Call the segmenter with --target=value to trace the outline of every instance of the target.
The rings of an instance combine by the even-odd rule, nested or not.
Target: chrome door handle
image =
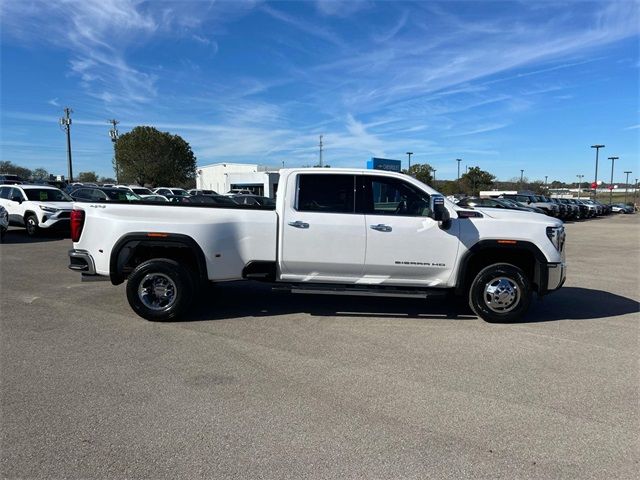
[[[388,225],[382,224],[379,224],[375,225],[371,225],[370,227],[371,229],[383,232],[390,232],[392,231],[392,227]]]
[[[306,229],[309,228],[309,224],[305,222],[299,221],[295,221],[293,222],[289,222],[288,225],[298,228]]]

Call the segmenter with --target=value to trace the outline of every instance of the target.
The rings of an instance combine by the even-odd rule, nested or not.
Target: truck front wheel
[[[174,320],[185,311],[191,301],[194,288],[194,282],[191,272],[174,260],[161,258],[163,259],[151,259],[140,264],[128,278],[126,290],[129,304],[136,313],[147,320],[156,321],[167,321]]]
[[[532,293],[531,282],[523,270],[513,265],[504,263],[498,263],[486,267],[477,274],[471,285],[469,292],[469,303],[472,310],[485,321],[502,323],[515,322],[521,319],[526,313],[530,305]]]

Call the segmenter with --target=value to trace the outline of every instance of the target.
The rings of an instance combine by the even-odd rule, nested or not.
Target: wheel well
[[[37,216],[35,212],[29,210],[25,212],[23,218],[26,224],[26,219],[30,216],[35,216],[37,220]]]
[[[163,241],[130,240],[112,253],[110,271],[112,284],[120,284],[134,271],[137,266],[146,261],[155,258],[165,258],[174,260],[192,272],[199,278],[203,280],[207,280],[206,264],[201,250],[195,250],[193,246],[178,242],[168,241]]]
[[[467,292],[471,283],[479,272],[484,268],[490,265],[498,263],[504,263],[513,265],[520,268],[531,281],[534,290],[537,291],[539,286],[537,280],[537,264],[535,256],[531,251],[523,249],[509,249],[497,247],[499,248],[486,248],[469,255],[461,265],[460,276],[460,280],[458,283],[457,292],[462,293]]]

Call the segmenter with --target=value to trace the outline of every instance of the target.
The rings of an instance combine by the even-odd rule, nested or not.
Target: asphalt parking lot
[[[188,322],[150,323],[134,315],[126,302],[124,286],[113,287],[107,282],[80,283],[79,275],[66,269],[70,240],[52,236],[29,241],[22,230],[12,228],[0,248],[1,312],[1,473],[3,478],[366,478],[610,478],[638,478],[640,449],[639,386],[640,215],[620,215],[567,225],[569,276],[564,289],[534,304],[525,323],[513,325],[489,324],[442,301],[427,304],[417,300],[350,298],[273,293],[264,285],[233,284],[211,288]]]

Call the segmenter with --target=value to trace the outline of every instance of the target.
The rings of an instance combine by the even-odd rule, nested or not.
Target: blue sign
[[[401,160],[386,159],[382,158],[373,157],[367,161],[367,169],[373,169],[389,171],[397,172],[401,171]]]

